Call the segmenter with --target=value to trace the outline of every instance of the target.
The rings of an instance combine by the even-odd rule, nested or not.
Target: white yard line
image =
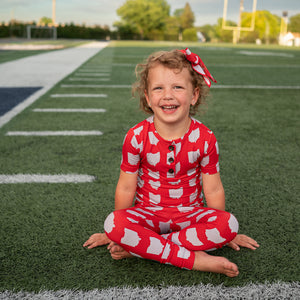
[[[225,89],[276,89],[300,89],[300,86],[277,86],[249,85],[213,85],[212,88]],[[107,85],[87,84],[81,84],[77,85],[73,84],[63,84],[62,83],[61,88],[110,88],[130,88],[133,86],[129,85]]]
[[[110,81],[110,78],[69,78],[69,81]]]
[[[54,98],[106,98],[107,96],[107,94],[53,94],[49,97]]]
[[[300,86],[270,86],[250,85],[215,85],[211,87],[213,88],[226,89],[268,89],[272,90],[283,89],[300,89]]]
[[[107,111],[104,109],[97,109],[93,108],[83,109],[78,109],[70,108],[72,109],[56,108],[48,108],[42,109],[36,108],[38,109],[33,109],[34,112],[53,112],[58,113],[56,112],[69,113],[103,113]]]
[[[99,136],[103,134],[101,131],[97,131],[95,130],[93,131],[8,131],[6,134],[6,136],[96,136],[94,135]]]
[[[0,174],[0,184],[4,184],[33,183],[86,183],[95,181],[97,179],[93,176],[81,174],[65,174],[53,175],[31,174],[22,174],[6,175]]]
[[[87,73],[81,72],[77,72],[72,76],[83,76],[87,77],[85,76],[94,77],[105,77],[110,75],[110,73]]]
[[[95,289],[88,291],[84,291],[76,289],[72,290],[62,290],[52,291],[42,290],[38,293],[22,291],[20,292],[6,291],[0,293],[0,299],[29,299],[33,300],[48,299],[71,299],[75,300],[90,299],[151,299],[155,300],[164,299],[183,299],[187,300],[204,299],[220,299],[224,300],[239,299],[300,299],[300,286],[299,282],[285,283],[286,282],[270,283],[267,282],[263,284],[255,284],[251,283],[240,287],[227,287],[223,285],[201,284],[190,286],[182,286],[152,287],[113,287],[106,289]]]
[[[290,65],[292,64],[285,65],[275,64],[277,65],[259,64],[216,64],[209,64],[208,67],[217,67],[236,68],[279,68],[300,68],[300,65]],[[123,63],[114,63],[111,65],[118,67],[135,67],[136,65],[137,64]]]
[[[63,84],[59,87],[64,88],[131,88],[131,85],[105,85],[87,84]]]
[[[240,64],[236,65],[232,64],[231,65],[225,64],[210,64],[209,67],[217,67],[234,68],[300,68],[300,65],[279,65],[281,64],[276,65],[260,64]]]
[[[98,72],[105,73],[111,73],[111,70],[105,69],[100,68],[102,67],[98,67],[94,69],[85,69],[83,66],[79,71],[78,69],[78,73],[96,73],[94,72],[100,73]]]

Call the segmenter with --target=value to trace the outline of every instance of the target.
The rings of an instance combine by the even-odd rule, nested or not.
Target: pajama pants
[[[228,243],[237,235],[238,229],[238,223],[235,217],[231,214],[227,212],[209,208],[201,207],[172,207],[168,208],[136,206],[131,208],[115,211],[110,214],[105,221],[104,226],[105,231],[109,239],[121,246],[128,252],[137,257],[154,260],[164,264],[170,264],[181,268],[192,269],[195,259],[195,255],[194,251],[205,251],[214,250],[220,248]]]

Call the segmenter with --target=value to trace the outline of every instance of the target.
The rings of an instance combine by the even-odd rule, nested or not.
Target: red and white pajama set
[[[204,207],[202,190],[201,173],[212,174],[219,172],[219,154],[217,142],[214,133],[194,118],[187,133],[181,138],[171,141],[165,140],[156,132],[153,121],[153,115],[129,130],[125,138],[123,146],[121,169],[128,173],[138,173],[138,182],[136,192],[135,206],[130,208],[112,212],[105,221],[104,228],[108,237],[133,255],[188,269],[192,269],[195,257],[194,251],[204,250],[205,251],[220,248],[229,242],[236,236],[238,229],[238,223],[235,217],[227,212]]]

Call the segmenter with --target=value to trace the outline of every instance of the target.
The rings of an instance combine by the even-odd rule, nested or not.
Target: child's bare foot
[[[205,252],[201,251],[195,251],[195,260],[193,268],[193,270],[195,270],[207,272],[211,272],[224,274],[228,276],[229,277],[236,277],[239,273],[237,265],[231,262],[227,259],[223,257],[215,256],[210,255]]]
[[[122,248],[122,247],[117,244],[113,244],[109,249],[111,256],[113,259],[118,260],[125,258],[130,258],[134,256],[128,252]]]

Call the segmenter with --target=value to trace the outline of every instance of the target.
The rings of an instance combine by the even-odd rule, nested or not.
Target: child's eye
[[[182,89],[184,87],[180,86],[175,86],[175,89]]]
[[[161,90],[163,88],[161,87],[154,87],[153,90]]]

